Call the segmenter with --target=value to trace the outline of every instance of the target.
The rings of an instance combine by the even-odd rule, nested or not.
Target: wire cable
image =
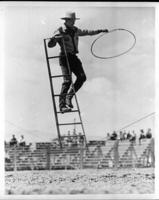
[[[11,122],[7,120],[5,120],[6,122],[14,127],[19,130],[24,132],[25,133],[30,134],[28,135],[34,136],[38,138],[42,139],[46,138],[46,135],[37,135],[34,133],[34,129],[32,132],[32,130],[28,130],[17,125],[12,122]],[[41,132],[48,133],[49,135],[49,132],[43,131],[38,131]]]
[[[133,122],[117,130],[116,132],[118,132],[133,125],[134,124],[138,123],[138,122],[143,120],[149,117],[150,117],[150,116],[155,114],[155,112],[151,113]]]
[[[117,130],[115,131],[118,132],[133,125],[151,116],[155,114],[155,112],[153,112],[141,118],[134,121],[133,122],[128,124]],[[103,138],[101,139],[103,139],[107,138],[105,137]]]

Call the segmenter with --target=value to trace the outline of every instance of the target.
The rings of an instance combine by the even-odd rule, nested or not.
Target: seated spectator
[[[144,133],[144,130],[142,128],[140,131],[140,138],[143,139],[146,137]]]
[[[67,145],[68,147],[67,141],[67,137],[64,133],[63,137],[62,135],[61,138],[62,145],[66,147]]]
[[[72,146],[77,146],[78,142],[78,135],[77,135],[75,130],[74,129],[73,134],[71,137],[72,137]]]
[[[124,135],[122,131],[120,131],[119,134],[120,134],[119,137],[120,141],[123,141],[124,139]]]
[[[127,138],[127,134],[125,130],[123,133],[123,137],[125,141]]]
[[[127,135],[127,139],[130,140],[131,136],[130,132],[128,132]]]
[[[84,144],[84,137],[81,132],[80,134],[79,132],[78,138],[79,136],[79,144],[82,145]]]
[[[24,136],[22,134],[19,142],[19,146],[23,146],[23,148],[26,144],[25,139],[24,141]]]
[[[116,140],[117,138],[117,133],[114,131],[111,136],[110,139],[112,140]]]
[[[152,138],[152,136],[151,129],[149,128],[146,133],[146,138],[148,138],[148,139]]]
[[[77,136],[73,136],[73,141],[72,146],[77,146],[78,144],[78,137]]]
[[[16,146],[17,144],[18,143],[16,138],[15,135],[12,135],[12,139],[10,141],[10,146]]]
[[[67,147],[68,146],[67,137],[68,136],[64,137],[63,143],[65,144],[63,145]]]
[[[141,144],[141,140],[147,137],[145,135],[144,133],[144,130],[142,128],[140,131],[139,142],[140,146]]]
[[[72,143],[72,138],[69,130],[68,132],[67,139],[67,143],[70,148]]]
[[[129,141],[134,142],[136,141],[136,134],[134,130],[133,130],[130,138]]]

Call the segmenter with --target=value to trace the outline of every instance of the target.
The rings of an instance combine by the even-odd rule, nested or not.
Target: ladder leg
[[[46,41],[44,38],[44,42],[45,52],[46,58],[48,71],[50,84],[51,89],[51,93],[53,105],[55,115],[56,125],[58,136],[60,147],[62,148],[61,138],[60,131],[58,124],[59,124],[57,114],[56,104],[54,96],[53,82],[52,81],[51,75],[50,64],[48,59],[48,55]]]
[[[79,105],[76,94],[75,89],[73,83],[72,76],[71,76],[72,88],[74,93],[76,104],[77,104],[77,108],[79,112],[79,116],[81,123],[82,128],[85,138],[85,143],[87,144],[85,131],[84,128],[82,119],[80,111]],[[67,55],[66,47],[65,46],[64,39],[62,39],[62,40],[64,51],[66,58],[67,65],[69,70],[69,74],[71,75],[71,70],[70,67]]]

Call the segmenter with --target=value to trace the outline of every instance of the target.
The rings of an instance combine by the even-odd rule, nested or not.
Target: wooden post
[[[133,144],[131,142],[130,146],[131,144],[130,149],[130,156],[132,168],[134,166],[133,157],[133,145],[132,147]]]
[[[49,171],[51,169],[50,162],[50,145],[48,145],[46,151],[46,156],[47,160],[46,163],[46,167]]]
[[[134,155],[137,161],[137,156],[134,146],[134,141],[131,141],[131,145],[130,143],[131,147],[130,146],[131,156],[132,166],[134,169],[135,165]]]
[[[114,168],[117,169],[119,165],[119,150],[118,152],[119,144],[119,140],[117,139],[114,144]]]
[[[83,169],[83,147],[81,145],[80,152],[80,169]]]
[[[151,141],[151,157],[152,167],[155,167],[155,159],[154,146],[154,138],[152,138]]]
[[[17,171],[17,165],[16,156],[17,158],[16,153],[16,145],[14,145],[14,171]]]
[[[68,161],[68,155],[69,154],[65,153],[65,162],[64,160],[65,166],[65,170],[69,169],[68,168],[68,164],[69,166]]]

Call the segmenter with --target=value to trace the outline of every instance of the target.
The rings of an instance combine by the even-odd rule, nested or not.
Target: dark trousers
[[[61,56],[59,60],[59,63],[61,67],[62,73],[64,75],[71,75],[71,76],[65,76],[63,77],[63,81],[60,95],[59,100],[59,106],[60,108],[66,104],[65,102],[66,100],[66,96],[68,93],[71,97],[75,94],[74,93],[78,91],[86,80],[86,76],[82,66],[82,64],[80,60],[76,55],[68,54],[67,53],[68,62],[67,64],[67,60],[65,56]],[[71,81],[72,72],[76,77],[75,83],[71,87]],[[69,66],[68,68],[68,64],[69,62]],[[70,66],[70,70],[69,72],[69,68]],[[74,86],[74,91],[73,89]]]

